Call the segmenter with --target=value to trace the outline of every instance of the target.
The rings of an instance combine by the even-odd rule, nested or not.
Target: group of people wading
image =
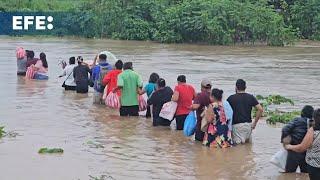
[[[119,99],[119,106],[115,105],[119,110],[120,116],[139,116],[139,111],[142,110],[140,101],[144,101],[140,96],[146,93],[147,97],[146,118],[152,117],[153,126],[170,126],[174,119],[176,123],[176,130],[183,130],[186,118],[195,110],[196,122],[194,133],[196,141],[200,141],[204,146],[225,148],[251,141],[252,133],[263,113],[263,108],[254,96],[246,92],[247,85],[243,79],[238,79],[235,84],[235,89],[236,93],[224,100],[223,90],[213,86],[209,79],[203,79],[200,84],[202,91],[197,93],[194,87],[187,83],[186,75],[179,75],[177,78],[177,83],[174,89],[166,85],[166,80],[156,73],[151,74],[148,82],[144,87],[141,76],[134,70],[132,62],[124,62],[117,60],[114,65],[108,63],[106,54],[98,54],[91,65],[84,62],[81,56],[69,58],[69,64],[63,66],[63,72],[59,77],[66,77],[63,86],[67,91],[75,91],[78,93],[88,93],[88,87],[90,86],[94,88],[93,102],[99,104],[104,104],[106,99],[110,94]],[[284,146],[288,151],[288,155],[286,165],[286,172],[295,172],[299,165],[302,172],[308,172],[311,180],[320,180],[320,109],[315,110],[310,106],[306,106],[302,111],[301,117],[297,117],[283,128],[281,141],[284,142],[289,136],[290,140]],[[18,75],[25,75],[30,67],[34,72],[33,79],[48,79],[48,65],[45,54],[41,53],[39,59],[34,58],[34,52],[19,48],[17,51],[17,59]],[[165,103],[176,102],[173,118],[167,119],[160,115]],[[252,113],[253,108],[258,109],[252,121]],[[310,126],[306,123],[313,119],[314,124]]]
[[[17,48],[16,54],[17,60],[17,75],[21,76],[25,76],[31,79],[46,80],[48,79],[48,65],[46,57],[46,54],[42,52],[39,58],[35,58],[35,56],[34,51],[30,50],[24,50],[24,49],[20,47],[21,48]]]

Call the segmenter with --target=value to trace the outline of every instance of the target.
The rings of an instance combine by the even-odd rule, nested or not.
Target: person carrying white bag
[[[306,104],[301,111],[301,115],[297,117],[296,117],[291,121],[286,124],[282,129],[281,138],[281,142],[284,143],[284,139],[288,136],[292,137],[291,138],[290,142],[286,142],[289,144],[296,145],[301,143],[303,139],[307,132],[309,125],[308,125],[309,120],[313,118],[312,117],[314,109],[312,106],[307,105]],[[285,172],[289,173],[293,173],[297,171],[298,167],[299,167],[301,173],[305,173],[308,172],[307,168],[307,164],[305,160],[306,152],[296,152],[289,150],[288,153],[286,163]]]
[[[275,155],[273,155],[270,161],[270,163],[271,163],[278,167],[279,169],[280,167],[280,172],[286,172],[286,164],[287,160],[288,152],[283,146]],[[283,138],[282,143],[283,141],[284,147],[286,144],[290,144],[291,140],[291,136],[286,136],[288,137]]]
[[[159,117],[172,121],[174,117],[177,107],[177,103],[173,101],[170,101],[164,104],[163,105],[159,115]]]
[[[173,94],[173,92],[171,88],[167,86],[165,80],[161,77],[157,82],[157,88],[156,90],[151,96],[148,100],[148,105],[152,106],[152,108],[153,126],[159,126],[157,125],[166,126],[170,126],[171,122],[172,118],[173,120],[172,114],[175,114],[174,103],[172,103],[171,102],[171,98]],[[167,109],[168,107],[169,106],[174,108],[171,111]],[[160,112],[162,115],[164,117],[160,117]],[[164,105],[165,103],[166,105],[164,109],[163,107]],[[166,104],[166,103],[171,103],[171,104]],[[163,109],[163,112],[161,113],[162,109]],[[170,119],[165,119],[167,118],[171,118]],[[167,117],[166,118],[162,118],[165,117]]]

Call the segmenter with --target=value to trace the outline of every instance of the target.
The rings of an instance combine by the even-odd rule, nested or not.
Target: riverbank
[[[55,40],[60,39],[58,40],[85,41],[113,41],[130,42],[135,43],[133,42],[142,43],[144,42],[149,43],[153,43],[163,45],[179,45],[186,46],[184,45],[195,46],[204,46],[223,47],[271,47],[264,43],[260,43],[258,42],[253,44],[249,43],[238,43],[230,45],[211,45],[207,43],[163,43],[155,41],[149,41],[127,40],[122,40],[103,38],[88,38],[77,36],[62,36],[62,37],[50,35],[32,35],[16,36],[0,35],[0,39],[10,39],[21,40],[19,39],[28,40],[36,39],[47,40]],[[283,46],[286,47],[320,47],[320,41],[313,40],[299,39],[301,40],[297,40],[294,44]],[[277,47],[280,48],[282,47]]]
[[[114,39],[129,40],[150,40],[159,42],[174,43],[206,43],[214,45],[231,45],[236,43],[249,42],[256,43],[263,42],[271,46],[283,46],[291,43],[300,38],[314,40],[320,40],[320,33],[318,19],[320,12],[320,1],[308,0],[302,2],[288,0],[280,1],[257,1],[227,0],[212,0],[208,1],[198,0],[175,1],[167,0],[159,1],[141,0],[131,1],[115,0],[111,1],[101,0],[84,1],[66,0],[53,0],[49,2],[44,0],[30,0],[26,2],[19,0],[4,0],[0,2],[0,12],[37,12],[48,13],[55,17],[54,24],[56,28],[50,31],[34,32],[32,34],[45,33],[56,35],[75,35],[83,37],[106,37]],[[19,31],[11,32],[13,34],[19,34]]]

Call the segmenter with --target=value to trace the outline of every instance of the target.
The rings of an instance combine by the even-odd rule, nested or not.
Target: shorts
[[[184,115],[177,115],[175,116],[176,122],[176,130],[183,130],[185,120],[188,115],[188,114]]]
[[[48,76],[42,74],[36,73],[35,72],[33,79],[40,80],[48,80]]]
[[[251,123],[238,123],[240,124],[235,124],[231,127],[233,128],[232,133],[232,138],[234,143],[236,144],[240,144],[248,142],[248,141],[251,142],[251,139],[252,127]]]
[[[71,86],[65,85],[65,87],[64,87],[66,91],[70,90],[71,91],[75,91],[76,90],[76,86]]]
[[[103,97],[103,93],[97,92],[99,91],[94,91],[93,98],[93,103],[96,104],[105,104],[102,98]]]
[[[120,116],[139,116],[139,106],[137,105],[133,106],[121,106],[119,112],[120,110]]]

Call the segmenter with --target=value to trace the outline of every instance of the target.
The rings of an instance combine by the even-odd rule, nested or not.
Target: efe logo
[[[44,30],[48,29],[49,30],[53,29],[53,24],[51,24],[53,21],[53,17],[51,16],[45,17],[47,16],[13,16],[12,19],[13,26],[12,27],[13,30],[28,30],[30,25],[35,25],[35,29],[38,30]],[[47,21],[47,26],[46,24]]]

